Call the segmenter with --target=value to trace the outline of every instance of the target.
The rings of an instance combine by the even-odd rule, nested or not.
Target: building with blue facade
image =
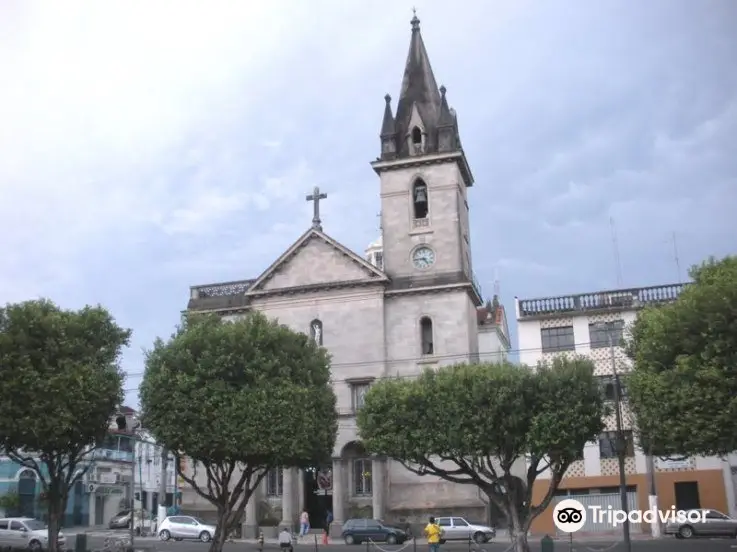
[[[131,503],[131,487],[135,436],[118,430],[112,423],[110,433],[105,440],[89,457],[90,467],[86,474],[75,484],[71,490],[63,523],[63,527],[96,526],[106,525],[111,517]],[[42,485],[33,471],[18,464],[7,457],[0,455],[0,497],[9,496],[18,496],[11,508],[0,507],[1,514],[24,516],[45,520],[47,515],[46,508],[41,499]],[[135,412],[128,408],[121,409],[127,418],[135,416]]]

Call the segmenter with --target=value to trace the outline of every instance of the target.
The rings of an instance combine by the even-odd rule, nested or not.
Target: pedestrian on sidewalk
[[[278,538],[281,550],[285,552],[293,552],[293,536],[289,530],[285,526],[280,533]]]
[[[330,526],[333,520],[333,515],[330,509],[328,508],[325,523],[325,532],[323,538],[323,544],[328,544],[330,532]]]
[[[429,522],[426,526],[424,530],[425,535],[427,539],[429,547],[429,552],[439,552],[440,541],[443,534],[443,530],[436,522],[435,517],[430,517]]]
[[[304,537],[309,531],[310,527],[309,520],[309,514],[305,509],[300,516],[300,537]]]

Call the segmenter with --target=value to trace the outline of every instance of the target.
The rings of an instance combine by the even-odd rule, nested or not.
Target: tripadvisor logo
[[[609,506],[605,508],[599,505],[591,505],[587,508],[579,501],[572,499],[565,499],[556,504],[553,514],[554,525],[560,532],[571,533],[579,531],[589,521],[593,524],[605,524],[615,527],[624,524],[626,520],[632,523],[652,523],[658,520],[664,524],[671,523],[696,523],[705,522],[705,512],[700,510],[690,511],[676,510],[674,506],[670,510],[662,511],[652,509],[643,511],[639,510],[634,510],[627,512]]]

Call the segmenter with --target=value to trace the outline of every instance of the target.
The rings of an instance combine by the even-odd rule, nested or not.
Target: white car
[[[441,542],[459,540],[467,541],[472,540],[478,544],[480,544],[491,541],[496,535],[495,528],[471,523],[460,517],[437,517],[436,521],[443,531]]]
[[[190,516],[183,516],[170,516],[164,519],[157,529],[159,537],[162,541],[167,541],[172,538],[176,540],[199,540],[203,542],[207,542],[211,541],[216,529],[215,526],[207,524],[197,518]]]
[[[4,518],[0,519],[0,548],[21,549],[27,549],[33,552],[40,552],[44,550],[48,550],[48,525],[39,520],[31,518],[18,517],[16,518]],[[61,550],[66,550],[66,539],[62,532],[58,532],[58,548]]]

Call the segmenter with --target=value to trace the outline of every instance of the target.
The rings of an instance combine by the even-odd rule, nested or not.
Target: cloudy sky
[[[378,181],[368,164],[377,156],[384,94],[397,96],[410,37],[411,3],[401,0],[364,2],[331,0],[221,1],[42,3],[8,0],[0,5],[0,220],[3,226],[0,303],[47,296],[68,308],[102,302],[135,336],[124,358],[130,399],[133,403],[143,367],[142,351],[157,337],[171,334],[187,301],[190,285],[255,277],[310,225],[311,212],[303,197],[317,184],[330,195],[323,205],[325,231],[359,253],[378,235]],[[434,71],[459,115],[462,139],[477,182],[470,192],[475,271],[487,295],[497,275],[503,300],[513,318],[515,298],[669,283],[685,278],[686,267],[710,255],[722,256],[737,250],[737,3],[731,0],[570,1],[463,0],[451,6],[443,0],[415,1]],[[610,219],[616,228],[621,269],[616,267]]]

